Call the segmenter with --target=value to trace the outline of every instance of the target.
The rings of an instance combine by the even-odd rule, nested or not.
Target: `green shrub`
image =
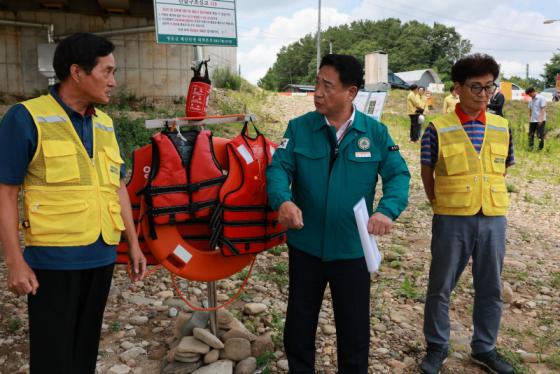
[[[241,86],[241,77],[234,72],[233,73],[229,67],[223,68],[216,68],[213,73],[211,78],[213,86],[217,88],[222,88],[234,90],[238,91]]]

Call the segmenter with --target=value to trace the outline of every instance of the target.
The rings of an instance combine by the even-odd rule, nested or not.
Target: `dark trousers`
[[[289,364],[290,374],[315,374],[315,340],[319,313],[327,283],[331,291],[337,335],[338,374],[368,374],[369,333],[370,329],[369,312],[370,288],[370,277],[364,258],[326,262],[289,246],[289,293],[287,314],[284,332],[284,344]]]
[[[114,264],[93,269],[77,270],[34,270],[39,283],[37,294],[28,296],[30,347],[30,373],[35,374],[39,373],[54,374],[86,374],[95,372],[103,315],[110,287]]]
[[[529,146],[531,149],[534,145],[534,137],[535,133],[536,133],[539,140],[539,149],[543,149],[544,148],[544,144],[545,128],[546,121],[543,121],[541,126],[540,124],[539,126],[539,122],[530,122],[529,131]]]
[[[420,137],[421,129],[421,124],[419,124],[419,114],[411,114],[413,115],[409,115],[411,123],[410,128],[410,140],[413,141],[418,141]]]
[[[473,320],[474,329],[471,345],[474,354],[487,352],[495,348],[502,312],[501,285],[501,274],[505,252],[506,220],[504,216],[486,216],[479,214],[472,216],[433,215],[431,251],[432,255],[424,315],[424,333],[428,346],[439,350],[447,350],[450,333],[449,307],[450,295],[472,256],[472,269],[474,293]]]

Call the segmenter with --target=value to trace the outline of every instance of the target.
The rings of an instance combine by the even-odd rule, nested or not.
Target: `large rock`
[[[257,339],[251,343],[251,356],[256,357],[262,356],[261,355],[266,352],[274,352],[274,344],[271,337],[272,333],[268,332],[263,335],[256,338]]]
[[[135,359],[141,355],[145,355],[146,354],[146,350],[140,347],[134,347],[120,354],[119,359],[120,357],[121,361],[125,363],[132,359]]]
[[[213,363],[207,366],[201,368],[193,372],[193,374],[233,374],[233,363],[228,360],[221,360]]]
[[[210,351],[210,347],[204,343],[192,336],[184,336],[175,350],[179,353],[192,353],[205,354]]]
[[[209,312],[204,312],[196,311],[188,321],[179,327],[180,333],[184,336],[189,336],[193,334],[194,328],[205,328],[208,324],[209,316]]]
[[[146,316],[134,316],[132,317],[131,317],[129,322],[133,325],[143,325],[147,323],[148,321],[148,317]]]
[[[200,328],[194,328],[193,333],[196,338],[205,343],[211,347],[217,349],[222,349],[224,348],[224,344],[215,336],[207,330]]]
[[[193,372],[198,369],[202,364],[201,360],[193,363],[183,363],[175,361],[167,364],[161,372],[161,374],[189,374]]]
[[[256,358],[254,357],[248,357],[237,364],[235,368],[235,374],[251,374],[257,369],[257,365]]]
[[[250,341],[254,341],[257,337],[246,329],[247,328],[244,327],[240,328],[234,328],[225,333],[222,337],[223,342],[233,338],[241,338],[246,339]]]
[[[150,305],[156,302],[156,300],[148,298],[138,295],[132,295],[126,300],[129,302],[133,304],[140,305]]]
[[[204,364],[210,364],[217,361],[219,357],[220,353],[220,351],[216,349],[214,349],[205,355],[203,360]]]
[[[251,344],[249,340],[241,338],[231,338],[226,341],[224,349],[225,351],[225,356],[230,359],[234,361],[240,361],[245,359],[251,356]]]
[[[277,361],[277,367],[282,371],[288,371],[289,369],[288,360],[284,359]]]
[[[321,325],[321,331],[322,331],[324,335],[332,335],[336,333],[336,329],[335,326],[328,324],[323,324],[325,325]]]
[[[502,298],[504,302],[510,304],[512,303],[514,298],[514,294],[512,289],[510,285],[508,283],[504,283],[502,289]]]
[[[130,373],[131,369],[129,366],[122,364],[120,365],[116,365],[111,367],[108,372],[110,374],[126,374]]]
[[[244,305],[243,312],[248,315],[255,315],[263,312],[267,310],[267,306],[265,304],[259,303],[248,303]]]
[[[507,269],[525,270],[526,270],[527,266],[524,262],[514,260],[506,259],[504,261],[504,268]]]
[[[217,312],[217,322],[219,327],[222,328],[226,327],[229,328],[229,324],[233,321],[234,317],[233,316],[228,310],[224,309],[219,309]]]

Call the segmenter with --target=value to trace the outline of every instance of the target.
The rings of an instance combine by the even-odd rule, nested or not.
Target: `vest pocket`
[[[493,172],[501,174],[505,173],[505,164],[509,149],[508,145],[497,143],[490,143],[491,153],[491,158],[492,168]]]
[[[86,231],[87,213],[88,204],[84,201],[65,201],[67,202],[47,203],[36,202],[30,204],[28,214],[30,226],[29,228],[32,235],[69,234],[82,233]]]
[[[469,170],[469,167],[464,143],[455,143],[453,144],[443,145],[441,149],[442,149],[442,154],[448,175],[454,175],[458,174],[463,173]]]
[[[121,207],[120,203],[114,201],[110,201],[109,204],[109,210],[110,214],[115,230],[121,231],[125,230],[125,228],[123,220],[121,214]]]
[[[121,186],[120,185],[120,167],[124,162],[121,157],[117,149],[109,147],[104,147],[104,155],[105,155],[102,167],[103,176],[105,184],[111,184],[117,187]]]
[[[80,180],[80,176],[77,155],[77,151],[73,142],[69,141],[51,140],[46,140],[42,142],[42,147],[45,163],[45,179],[47,183],[77,182]]]
[[[509,204],[509,198],[506,185],[504,184],[494,184],[490,186],[490,191],[493,205],[497,207],[507,207]]]
[[[463,208],[470,207],[472,202],[472,189],[470,185],[462,184],[464,185],[456,185],[436,186],[435,190],[436,198],[436,205],[444,207],[453,208]]]

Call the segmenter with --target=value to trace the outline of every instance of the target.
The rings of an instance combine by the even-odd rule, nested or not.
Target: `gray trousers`
[[[491,217],[479,214],[472,216],[456,216],[434,215],[433,219],[431,248],[432,260],[430,268],[428,288],[426,297],[424,321],[424,334],[428,347],[447,350],[450,332],[449,309],[450,295],[472,255],[472,267],[473,283],[475,292],[473,314],[474,332],[471,343],[471,348],[474,354],[491,351],[495,347],[502,311],[501,286],[501,274],[505,252],[505,236],[507,220],[504,216]]]

